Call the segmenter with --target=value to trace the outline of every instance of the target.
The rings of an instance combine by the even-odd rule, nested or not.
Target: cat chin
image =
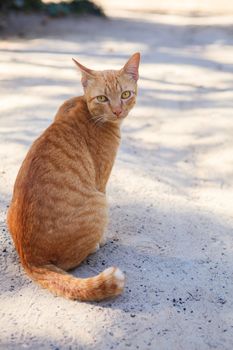
[[[119,117],[108,115],[110,116],[104,116],[106,117],[102,116],[104,117],[100,120],[100,123],[104,124],[107,123],[117,124],[121,124],[125,118],[126,118],[128,114],[127,115],[117,116]],[[95,123],[95,120],[98,120],[98,115],[91,114],[92,118],[90,119],[93,120]]]
[[[111,122],[115,124],[121,124],[123,121],[127,116],[123,116],[121,117],[114,118],[112,119],[108,119],[105,121],[110,122]]]

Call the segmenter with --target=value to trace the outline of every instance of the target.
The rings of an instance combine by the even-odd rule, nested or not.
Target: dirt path
[[[233,163],[232,142],[233,122],[232,114],[233,100],[233,41],[232,16],[197,17],[152,14],[124,13],[120,17],[107,20],[88,18],[73,20],[50,21],[36,18],[30,20],[36,26],[31,33],[31,25],[25,25],[23,18],[18,17],[17,22],[20,27],[21,38],[9,38],[0,42],[0,160],[0,296],[0,349],[112,349],[205,350],[210,349],[231,350],[233,341],[233,220],[232,209],[233,187]],[[21,269],[5,225],[5,215],[18,169],[31,143],[51,121],[59,105],[68,97],[82,93],[78,77],[70,58],[75,56],[83,63],[97,69],[120,67],[131,53],[141,51],[142,59],[139,97],[137,107],[124,123],[121,147],[108,188],[110,207],[109,241],[106,246],[74,272],[79,276],[93,275],[108,266],[117,265],[127,274],[127,286],[124,294],[116,300],[91,304],[67,301],[53,296],[30,281]]]

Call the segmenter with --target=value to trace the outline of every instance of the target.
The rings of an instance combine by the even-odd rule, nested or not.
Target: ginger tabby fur
[[[64,103],[58,110],[54,121],[32,145],[23,163],[16,179],[12,201],[8,213],[8,226],[12,236],[23,267],[29,276],[43,287],[48,289],[55,294],[68,298],[86,301],[95,300],[100,300],[120,294],[124,287],[124,274],[117,268],[111,267],[96,276],[83,279],[77,278],[66,272],[80,264],[87,256],[95,251],[105,240],[104,234],[108,220],[107,206],[105,192],[107,184],[120,142],[120,126],[122,121],[135,104],[137,91],[138,70],[140,55],[137,53],[132,56],[121,70],[94,71],[87,68],[74,60],[82,74],[82,82],[84,90],[84,96],[72,98]]]

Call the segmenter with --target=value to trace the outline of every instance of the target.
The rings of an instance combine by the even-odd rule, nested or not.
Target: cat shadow
[[[233,260],[225,242],[232,238],[232,227],[214,216],[196,212],[183,208],[178,212],[172,214],[135,201],[134,203],[112,206],[111,211],[108,243],[96,253],[92,255],[77,268],[73,272],[74,276],[85,277],[96,274],[111,266],[118,266],[126,275],[126,285],[124,293],[116,299],[92,303],[107,308],[120,309],[126,313],[132,313],[132,318],[137,314],[151,312],[157,312],[173,305],[173,300],[179,297],[186,299],[187,303],[194,301],[189,293],[196,294],[196,290],[207,290],[209,286],[207,282],[213,279],[213,266],[215,266],[215,273],[224,274],[226,281],[230,280],[230,272],[226,274],[224,261],[221,266],[221,254],[229,255],[232,264]],[[211,284],[215,286],[215,292],[221,294],[221,287],[217,279]],[[219,268],[216,270],[216,263]],[[205,292],[202,297],[205,298]]]

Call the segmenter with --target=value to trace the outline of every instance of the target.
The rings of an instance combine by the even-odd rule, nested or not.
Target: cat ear
[[[136,52],[138,53],[133,54],[124,66],[122,70],[125,73],[129,75],[136,81],[138,80],[139,76],[138,67],[139,69],[140,57],[140,53]]]
[[[82,76],[81,83],[82,81],[83,88],[86,88],[88,83],[88,80],[92,79],[94,76],[94,72],[90,69],[86,67],[81,64],[76,60],[73,58],[72,58],[74,62],[78,67],[81,72]]]

